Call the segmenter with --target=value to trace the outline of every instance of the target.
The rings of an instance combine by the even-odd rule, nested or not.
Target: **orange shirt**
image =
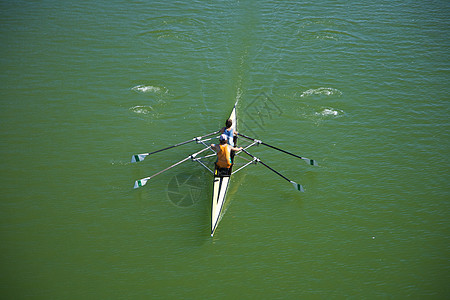
[[[232,164],[231,160],[230,151],[227,144],[223,144],[225,145],[217,145],[220,147],[220,151],[218,152],[217,153],[217,159],[216,164],[221,168],[230,168]]]

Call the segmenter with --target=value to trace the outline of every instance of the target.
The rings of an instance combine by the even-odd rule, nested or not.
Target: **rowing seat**
[[[216,164],[214,175],[216,176],[225,177],[229,177],[231,174],[232,166],[229,168],[219,168]]]

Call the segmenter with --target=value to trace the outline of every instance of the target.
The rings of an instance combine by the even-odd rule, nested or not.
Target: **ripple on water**
[[[331,41],[350,40],[359,40],[364,39],[360,33],[360,27],[358,23],[351,20],[327,17],[320,17],[316,18],[305,18],[298,21],[296,25],[298,26],[297,35],[299,38],[306,39],[333,40]]]
[[[309,89],[304,91],[299,94],[295,93],[294,97],[299,101],[299,115],[303,118],[313,121],[316,125],[320,125],[324,121],[342,117],[347,114],[341,109],[329,106],[324,106],[322,101],[324,97],[329,98],[327,97],[333,98],[340,97],[343,93],[339,90],[334,88],[328,87],[321,87],[314,89]],[[312,100],[304,101],[299,99],[309,98]]]

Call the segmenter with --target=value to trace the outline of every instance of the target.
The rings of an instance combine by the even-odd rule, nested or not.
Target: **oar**
[[[216,134],[220,131],[216,131],[214,132],[203,136],[197,137],[196,137],[187,141],[182,142],[159,150],[148,153],[139,154],[133,155],[131,161],[132,163],[137,162],[143,161],[148,155],[150,155],[163,151],[176,147],[195,141],[201,141],[202,138],[215,134]]]
[[[293,184],[294,188],[299,191],[302,192],[304,192],[303,186],[289,179],[280,173],[269,166],[263,162],[258,158],[254,156],[244,149],[242,149],[242,151],[252,157],[255,161],[260,163],[278,175],[284,179],[292,184]]]
[[[260,144],[262,144],[269,147],[282,152],[290,155],[301,159],[305,161],[307,163],[314,166],[318,166],[318,164],[315,160],[303,157],[297,155],[284,150],[279,148],[265,143],[259,140],[252,138],[240,133],[238,133],[238,135],[250,140],[251,140]]]
[[[151,176],[135,181],[134,189],[135,187],[135,189],[143,186],[146,185],[147,181],[156,176],[178,165],[190,159],[194,159],[197,155],[203,152],[209,148],[210,147],[206,148],[205,148],[200,151],[197,152],[174,164],[163,170],[156,173]]]

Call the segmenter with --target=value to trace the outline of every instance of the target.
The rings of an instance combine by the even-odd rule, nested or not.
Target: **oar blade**
[[[318,165],[317,161],[313,160],[314,159],[302,158],[307,164],[314,166],[318,166]]]
[[[304,190],[302,186],[302,185],[299,184],[293,181],[290,181],[293,185],[296,190],[302,192],[304,192]]]
[[[145,185],[146,185],[146,184],[149,179],[150,178],[145,178],[135,181],[134,189],[136,189]]]
[[[143,161],[146,157],[147,156],[149,155],[147,154],[135,154],[137,155],[133,155],[131,161],[133,163]]]

